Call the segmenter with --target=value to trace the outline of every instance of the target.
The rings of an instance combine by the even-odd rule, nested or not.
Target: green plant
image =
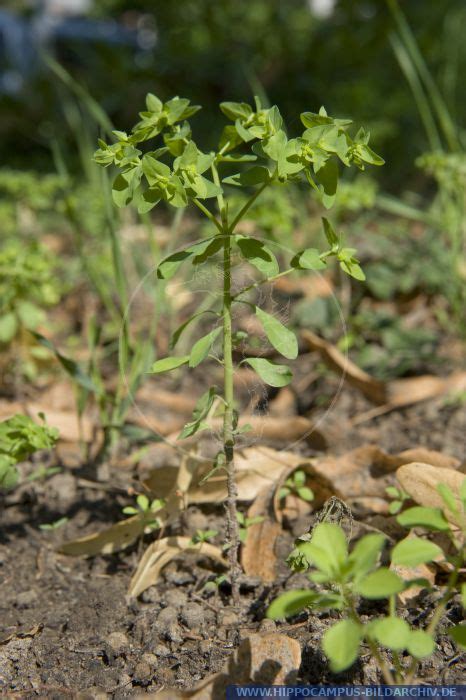
[[[213,538],[218,534],[218,530],[207,530],[203,531],[198,529],[191,539],[192,544],[199,544],[208,541]]]
[[[318,610],[333,609],[341,612],[342,618],[324,633],[322,647],[330,662],[331,669],[337,673],[349,668],[357,660],[363,642],[367,644],[382,673],[385,682],[389,684],[400,683],[409,684],[414,682],[420,660],[429,656],[434,652],[440,624],[447,605],[459,590],[459,575],[466,562],[466,479],[456,497],[446,485],[438,484],[438,491],[443,501],[443,508],[412,507],[397,516],[399,524],[408,528],[422,528],[432,533],[442,533],[448,536],[454,554],[449,554],[434,542],[411,534],[396,544],[390,552],[391,568],[381,565],[380,558],[387,539],[383,534],[370,534],[361,538],[349,553],[345,533],[339,525],[322,523],[316,526],[309,541],[297,541],[296,548],[288,560],[291,568],[301,571],[311,568],[309,578],[317,587],[312,590],[293,590],[280,595],[270,606],[266,615],[274,619],[288,617],[307,607]],[[397,608],[397,596],[413,585],[430,586],[425,579],[403,580],[401,571],[441,559],[449,572],[448,581],[439,599],[429,622],[425,629],[411,627]],[[362,601],[387,600],[387,613],[369,622],[364,621],[360,612]],[[447,632],[460,647],[466,648],[466,625],[462,623],[450,627]],[[385,660],[382,649],[391,651],[393,668]],[[466,586],[461,586],[462,604],[466,610]],[[395,567],[403,567],[398,574]]]
[[[60,528],[68,522],[68,517],[63,517],[53,522],[49,523],[40,524],[39,527],[42,531],[54,531]]]
[[[6,242],[0,253],[0,344],[9,345],[14,344],[17,354],[14,361],[16,372],[34,376],[35,360],[42,358],[41,349],[36,346],[32,347],[27,331],[33,331],[46,320],[45,309],[58,303],[63,288],[57,275],[58,259],[46,247],[34,240],[28,241],[12,238]]]
[[[286,480],[283,486],[280,490],[279,495],[281,501],[291,494],[295,495],[305,501],[310,502],[314,499],[314,493],[310,488],[306,486],[306,475],[304,471],[298,469]]]
[[[237,602],[239,595],[238,570],[239,527],[237,518],[234,449],[238,428],[238,414],[235,403],[233,380],[233,348],[234,342],[233,311],[237,304],[247,304],[256,314],[270,343],[278,353],[291,360],[298,356],[298,344],[295,335],[276,318],[253,303],[248,294],[262,284],[298,269],[320,270],[325,268],[330,257],[336,257],[343,271],[358,279],[365,278],[352,249],[345,247],[328,219],[323,219],[324,231],[329,247],[323,253],[316,249],[303,250],[294,255],[288,269],[281,272],[276,256],[260,238],[237,233],[237,227],[261,194],[269,187],[280,187],[304,178],[326,208],[330,208],[335,199],[339,175],[338,162],[364,170],[367,163],[381,165],[384,161],[368,147],[369,136],[361,128],[353,138],[349,132],[350,120],[332,119],[322,107],[319,113],[304,112],[300,117],[305,130],[296,138],[288,138],[280,112],[276,106],[266,109],[255,97],[255,108],[245,103],[225,102],[220,105],[222,112],[233,123],[224,127],[217,151],[203,153],[193,140],[189,120],[200,108],[190,104],[189,100],[176,97],[165,103],[150,93],[146,100],[146,109],[130,133],[114,131],[115,142],[110,145],[100,140],[94,159],[104,167],[117,166],[118,173],[113,183],[113,198],[118,207],[133,203],[141,213],[148,212],[161,201],[179,209],[193,203],[213,225],[215,233],[168,256],[158,264],[157,277],[162,280],[173,277],[183,262],[201,265],[218,253],[221,257],[222,288],[220,309],[215,312],[217,324],[193,345],[188,355],[161,358],[152,367],[152,373],[165,372],[186,365],[194,369],[210,356],[215,345],[222,340],[224,385],[219,401],[223,406],[223,448],[216,457],[214,468],[227,471],[227,527],[233,599]],[[246,357],[240,362],[249,364],[266,384],[281,388],[292,380],[290,367],[259,357]],[[258,281],[234,293],[232,289],[232,266],[236,259],[250,263],[262,275]],[[190,436],[200,429],[211,411],[217,396],[215,388],[210,388],[198,403],[189,431]],[[226,195],[229,187],[253,190],[239,210],[232,207]],[[188,324],[201,316],[202,312],[193,316],[176,331],[172,339],[172,348]],[[246,168],[220,178],[219,169],[236,170],[239,165]],[[147,142],[158,137],[160,141],[154,150],[145,150]],[[204,202],[212,198],[216,200],[217,212],[211,211]]]
[[[164,507],[165,503],[164,499],[155,499],[151,501],[145,494],[139,494],[136,499],[136,507],[132,506],[127,506],[123,508],[122,512],[127,515],[132,515],[139,516],[145,524],[147,533],[154,529],[160,529],[161,525],[160,521],[153,516]]]
[[[0,422],[0,489],[9,489],[16,485],[19,475],[16,465],[27,458],[36,451],[53,448],[58,439],[58,429],[43,425],[39,425],[27,416],[18,414],[7,420]]]

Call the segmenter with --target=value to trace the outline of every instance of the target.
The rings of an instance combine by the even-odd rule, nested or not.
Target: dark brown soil
[[[129,502],[117,485],[128,485],[128,475],[103,474],[102,481],[91,488],[80,469],[66,469],[46,481],[26,483],[2,499],[2,528],[0,534],[0,690],[7,697],[38,698],[91,697],[129,697],[163,687],[189,688],[209,674],[218,671],[235,646],[253,631],[276,628],[273,622],[263,620],[266,606],[282,588],[306,586],[308,581],[285,570],[273,588],[264,588],[259,581],[244,579],[241,613],[229,610],[228,590],[204,591],[204,584],[215,577],[210,561],[188,559],[174,562],[165,568],[161,583],[147,590],[139,600],[128,602],[125,596],[129,580],[140,555],[141,545],[123,553],[87,559],[65,558],[54,550],[59,541],[92,532],[121,519],[121,507]],[[348,431],[342,430],[330,450],[336,454],[370,441],[393,453],[419,444],[463,458],[466,421],[464,406],[447,406],[441,400],[422,404],[366,422]],[[304,653],[299,680],[305,683],[380,683],[377,669],[365,656],[346,674],[332,677],[318,642],[333,617],[327,613],[318,616],[306,614],[278,627],[300,641]],[[421,676],[426,683],[464,683],[466,663],[446,636],[442,636],[436,654],[423,665]],[[332,423],[344,425],[346,416],[371,408],[364,400],[344,390],[332,415]],[[221,510],[205,512],[193,508],[175,532],[192,532],[220,522]],[[409,621],[420,622],[428,617],[436,595],[420,594],[409,607]],[[52,522],[66,515],[70,521],[56,532],[39,530],[39,524]],[[452,604],[446,614],[452,623],[461,620],[460,604]],[[292,535],[279,544],[284,554],[290,550]]]

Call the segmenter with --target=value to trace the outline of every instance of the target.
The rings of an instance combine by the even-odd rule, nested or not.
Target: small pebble
[[[111,649],[118,655],[127,652],[129,649],[130,644],[127,637],[124,633],[120,632],[113,632],[107,637],[107,642]]]
[[[36,602],[38,597],[36,592],[32,589],[19,593],[16,598],[16,604],[18,608],[29,608],[32,604]]]
[[[169,656],[171,652],[170,651],[167,646],[166,646],[162,644],[157,644],[154,648],[154,654],[159,657],[164,658]]]

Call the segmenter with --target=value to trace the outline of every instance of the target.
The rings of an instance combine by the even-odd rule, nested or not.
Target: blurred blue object
[[[20,92],[28,81],[42,69],[41,53],[45,51],[53,52],[55,45],[62,41],[121,46],[125,45],[136,50],[145,51],[152,49],[156,42],[156,32],[151,32],[149,37],[147,28],[141,27],[134,29],[125,27],[115,21],[95,20],[75,15],[63,2],[63,12],[58,12],[57,8],[62,9],[62,5],[55,0],[55,3],[43,3],[33,15],[24,17],[5,10],[0,10],[0,94],[14,95]]]

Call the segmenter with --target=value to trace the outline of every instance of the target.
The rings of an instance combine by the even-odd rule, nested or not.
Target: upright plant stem
[[[225,405],[223,432],[223,448],[227,473],[227,498],[226,502],[227,518],[227,537],[230,574],[233,604],[238,606],[240,599],[239,577],[240,573],[238,558],[240,540],[239,535],[239,526],[237,516],[237,488],[234,455],[234,377],[232,331],[231,260],[231,237],[233,227],[229,227],[227,209],[223,197],[220,193],[217,198],[221,219],[221,234],[223,238],[223,306],[222,310],[223,324],[224,399]],[[212,164],[212,173],[215,184],[219,185],[219,178],[216,166]]]
[[[239,568],[238,561],[239,539],[239,527],[237,517],[237,489],[234,456],[234,400],[232,342],[232,316],[231,309],[232,305],[231,290],[231,240],[229,232],[226,227],[224,235],[223,273],[224,277],[223,296],[223,344],[224,366],[224,393],[225,407],[223,431],[223,445],[225,457],[225,467],[227,471],[227,537],[229,546],[228,550],[233,603],[239,604]]]

